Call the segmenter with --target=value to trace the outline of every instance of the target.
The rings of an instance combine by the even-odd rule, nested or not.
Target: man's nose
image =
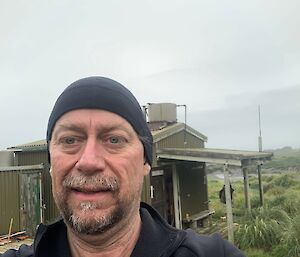
[[[104,154],[105,151],[101,145],[97,140],[89,139],[88,139],[82,150],[80,157],[76,164],[76,167],[79,171],[91,173],[96,172],[103,171],[105,168],[105,161]]]

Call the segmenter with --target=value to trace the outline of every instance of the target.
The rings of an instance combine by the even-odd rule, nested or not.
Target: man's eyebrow
[[[84,131],[82,126],[73,124],[57,124],[57,128],[54,130],[53,137],[56,138],[56,136],[59,132],[64,131],[73,131],[81,133]]]
[[[98,130],[102,132],[100,133],[107,133],[111,131],[118,130],[124,131],[129,134],[134,134],[134,130],[132,128],[132,130],[127,127],[128,126],[123,125],[123,123],[120,123],[118,124],[109,125],[105,124],[107,125],[97,127]]]
[[[126,126],[121,122],[121,123],[109,125],[107,124],[103,124],[96,127],[99,132],[102,133],[107,133],[115,130],[119,130],[124,131],[130,135],[132,135],[136,134],[134,130],[129,128]],[[57,124],[57,128],[55,130],[53,134],[53,137],[56,138],[55,136],[62,131],[72,131],[80,133],[82,133],[85,131],[84,126],[85,125],[77,124]]]

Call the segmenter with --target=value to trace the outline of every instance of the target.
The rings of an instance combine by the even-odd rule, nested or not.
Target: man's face
[[[68,112],[59,119],[54,127],[50,144],[51,170],[53,194],[55,201],[68,225],[79,233],[90,234],[100,233],[112,227],[123,219],[127,218],[138,210],[142,188],[143,178],[150,170],[150,166],[144,163],[144,153],[143,146],[131,125],[119,115],[104,110],[88,109],[81,109]]]

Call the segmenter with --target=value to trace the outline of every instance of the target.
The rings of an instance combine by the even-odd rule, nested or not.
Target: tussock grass
[[[275,186],[280,186],[284,188],[289,188],[297,184],[297,182],[294,177],[296,175],[292,174],[282,174],[284,175],[278,176],[273,179],[267,184],[265,186],[264,191],[265,193],[272,188],[277,187]]]
[[[293,257],[299,257],[300,255],[300,214],[299,214],[293,218],[291,223],[290,226],[289,230],[284,233],[285,234],[283,242],[284,249],[286,249],[288,253],[288,256]]]
[[[284,194],[286,190],[284,187],[280,186],[275,186],[270,188],[267,183],[265,186],[264,184],[264,189],[265,195],[272,196],[276,196]]]
[[[237,244],[243,249],[252,248],[258,248],[266,250],[271,250],[272,246],[276,245],[280,243],[282,231],[290,224],[290,219],[288,215],[282,210],[275,208],[270,209],[268,208],[258,208],[253,210],[248,214],[241,220],[241,224],[235,235]]]
[[[246,256],[249,257],[272,257],[272,255],[270,255],[263,250],[259,249],[253,249],[249,248],[251,249],[246,249],[245,252]]]
[[[265,206],[260,208],[258,185],[258,181],[256,177],[251,177],[249,181],[250,187],[251,211],[249,214],[245,208],[244,186],[242,181],[236,181],[231,183],[235,190],[233,194],[233,207],[234,221],[239,224],[238,228],[235,232],[235,237],[236,245],[243,250],[248,257],[300,257],[300,175],[295,173],[289,173],[287,174],[270,175],[262,177],[264,192]],[[209,182],[210,209],[215,209],[216,213],[213,217],[217,222],[221,216],[226,216],[226,206],[219,201],[218,194],[223,185],[222,181]]]
[[[273,207],[278,207],[282,209],[291,215],[295,215],[300,212],[300,202],[299,191],[292,189],[287,189],[287,190],[281,187],[276,187],[271,191],[277,192],[277,193],[270,197],[268,202],[268,206],[272,208]],[[282,192],[281,194],[278,192]]]

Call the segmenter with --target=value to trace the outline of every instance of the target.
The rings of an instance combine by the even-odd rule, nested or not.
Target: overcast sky
[[[300,148],[300,14],[300,0],[248,0],[240,1],[164,0],[156,1],[136,0],[118,1],[114,0],[106,1],[99,0],[77,1],[0,0],[0,149],[45,138],[47,120],[55,100],[66,86],[77,79],[92,75],[100,75],[112,78],[124,84],[135,94],[141,104],[160,102],[172,102],[178,104],[186,104],[188,109],[187,123],[208,137],[207,147],[256,150],[258,133],[258,104],[261,105],[263,148],[268,149],[289,146]],[[179,117],[183,122],[183,110],[179,110]]]

